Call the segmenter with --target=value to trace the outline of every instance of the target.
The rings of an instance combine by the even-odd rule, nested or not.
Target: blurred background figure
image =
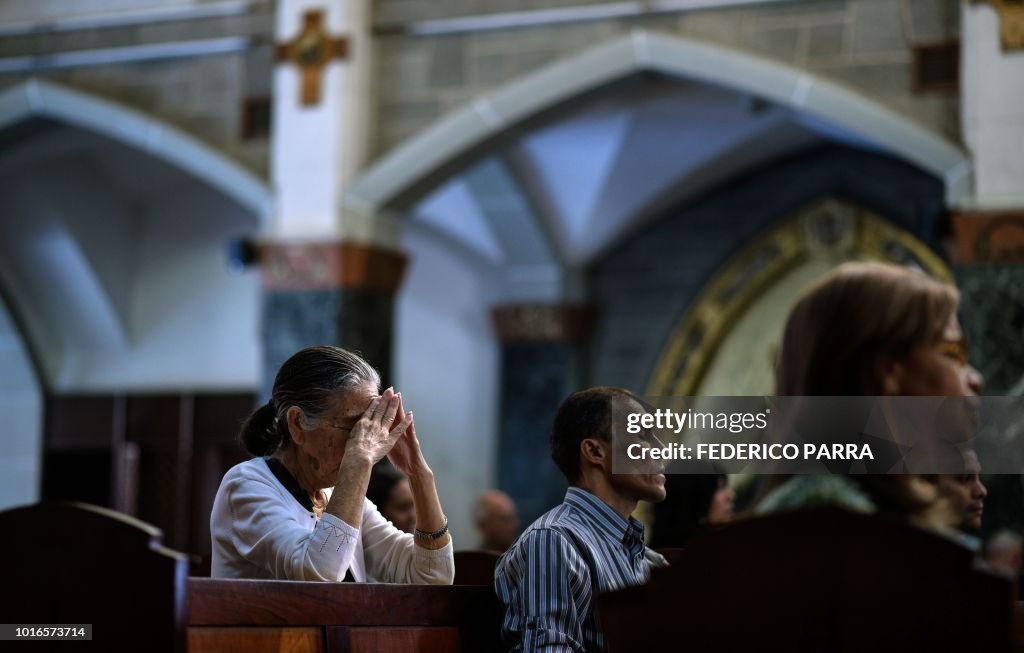
[[[491,551],[504,552],[515,540],[519,533],[520,521],[515,504],[507,494],[499,490],[492,489],[481,494],[477,500],[474,515],[474,522],[480,538],[480,548]]]
[[[735,493],[729,486],[726,474],[668,474],[666,482],[666,499],[654,505],[654,516],[651,549],[684,547],[690,539],[712,527],[724,524],[732,519]]]
[[[385,458],[376,464],[373,469],[367,490],[367,498],[376,505],[381,514],[403,532],[412,533],[416,525],[415,508],[412,492],[407,478],[400,472]]]
[[[941,474],[934,477],[939,496],[946,501],[953,527],[963,533],[976,534],[981,530],[985,496],[989,494],[981,479],[981,467],[976,453],[971,450],[964,452],[965,469],[963,474]]]
[[[1020,576],[1022,561],[1022,539],[1020,535],[1008,529],[1002,529],[997,532],[985,543],[985,560],[993,568],[1005,572],[1013,578]]]

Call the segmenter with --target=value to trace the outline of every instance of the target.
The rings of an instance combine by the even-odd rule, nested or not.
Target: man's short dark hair
[[[554,419],[551,435],[551,454],[554,461],[570,483],[576,482],[581,475],[580,456],[580,443],[587,438],[599,438],[610,442],[613,411],[612,403],[615,398],[631,399],[642,404],[641,400],[631,391],[616,387],[596,387],[574,393],[561,404]]]

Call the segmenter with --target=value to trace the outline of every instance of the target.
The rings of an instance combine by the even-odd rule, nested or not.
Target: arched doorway
[[[802,290],[842,262],[858,260],[887,262],[915,267],[945,281],[952,281],[951,271],[942,259],[911,233],[892,224],[872,212],[847,201],[827,197],[810,204],[769,229],[732,256],[708,282],[674,328],[650,378],[646,394],[653,396],[752,396],[772,394],[775,356],[785,319]]]

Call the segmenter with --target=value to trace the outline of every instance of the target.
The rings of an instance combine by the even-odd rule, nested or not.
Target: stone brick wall
[[[272,76],[271,48],[268,41],[273,27],[273,17],[268,12],[250,15],[49,33],[17,35],[0,38],[0,57],[44,56],[60,53],[228,37],[249,37],[255,40],[253,48],[244,53],[202,56],[158,61],[112,64],[21,73],[0,73],[0,90],[32,77],[50,80],[112,100],[151,115],[180,128],[226,154],[258,174],[266,176],[269,148],[267,139],[242,140],[241,135],[242,102],[247,96],[270,95]]]
[[[911,46],[958,37],[960,20],[958,0],[796,0],[752,6],[704,10],[635,19],[607,20],[442,36],[399,36],[394,28],[417,21],[490,13],[601,3],[576,0],[457,0],[422,2],[415,0],[377,0],[374,27],[379,33],[378,79],[384,80],[377,94],[379,122],[373,149],[378,156],[456,107],[551,62],[638,28],[706,41],[772,59],[853,88],[872,99],[952,139],[959,140],[959,99],[954,95],[914,95],[911,90]]]
[[[960,138],[958,97],[949,95],[915,95],[911,91],[911,45],[958,37],[960,17],[957,0],[792,0],[760,5],[695,11],[642,18],[606,20],[432,37],[403,36],[395,30],[416,21],[493,13],[608,3],[613,0],[376,0],[374,23],[377,43],[376,72],[379,83],[374,101],[378,118],[372,143],[373,159],[466,102],[551,62],[639,28],[706,41],[773,59],[854,88],[878,102],[955,140]],[[262,45],[245,54],[38,72],[38,76],[74,86],[146,111],[184,129],[264,175],[267,169],[268,142],[240,139],[240,106],[246,96],[270,93],[272,71],[269,45]],[[268,10],[251,15],[0,38],[0,57],[44,55],[49,53],[226,36],[252,36],[268,43],[274,19]],[[26,75],[0,73],[0,89],[22,80]]]

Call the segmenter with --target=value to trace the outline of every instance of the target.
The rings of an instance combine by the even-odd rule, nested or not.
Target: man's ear
[[[288,429],[291,439],[295,444],[300,445],[304,443],[305,436],[305,432],[301,427],[300,421],[303,416],[302,409],[297,406],[290,406],[286,414]]]
[[[599,467],[604,467],[611,464],[609,453],[607,447],[608,442],[595,438],[586,438],[581,441],[580,448],[581,461],[586,462]]]
[[[902,394],[905,368],[901,363],[893,358],[884,356],[877,359],[875,365],[875,377],[878,381],[877,391],[884,395],[893,396]]]

